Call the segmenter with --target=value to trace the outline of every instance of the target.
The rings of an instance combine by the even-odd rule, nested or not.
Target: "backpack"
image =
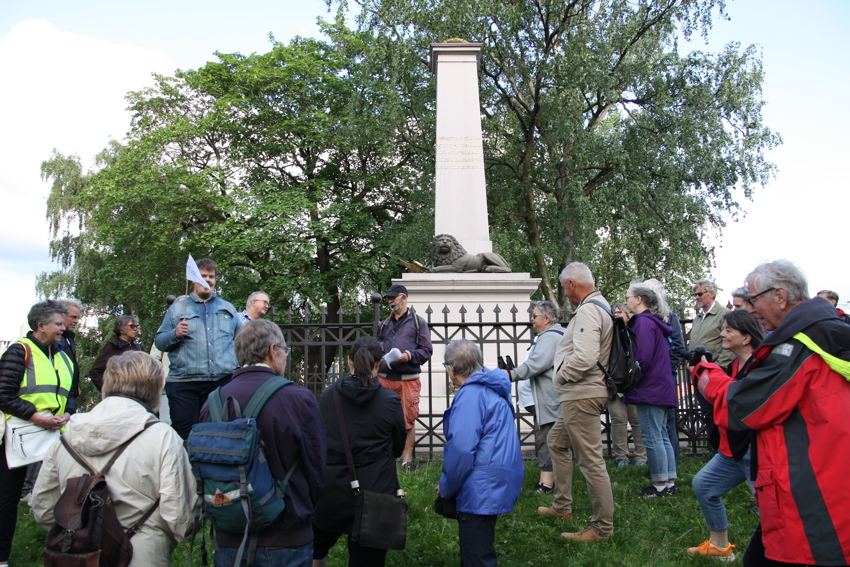
[[[267,401],[277,390],[293,383],[285,378],[276,377],[265,382],[251,398],[243,415],[237,399],[229,396],[225,404],[230,404],[235,419],[228,422],[219,387],[208,396],[208,406],[211,422],[194,424],[188,439],[188,450],[197,483],[199,496],[202,500],[202,513],[209,517],[215,529],[230,533],[243,533],[243,539],[238,551],[235,564],[240,565],[249,535],[270,525],[285,510],[284,493],[288,481],[298,463],[293,464],[281,482],[274,478],[268,465],[256,419]],[[253,558],[249,557],[249,566]],[[255,540],[250,547],[255,547]]]
[[[145,430],[159,421],[146,423],[144,428],[121,446],[107,463],[101,471],[97,471],[78,453],[73,449],[64,436],[60,436],[61,443],[73,458],[90,473],[69,479],[54,507],[55,523],[47,535],[47,545],[42,555],[45,567],[126,567],[132,559],[133,549],[130,540],[140,529],[159,505],[159,499],[126,531],[119,522],[109,493],[105,475],[124,450]]]
[[[591,300],[587,303],[592,303],[600,307],[608,313],[613,323],[613,335],[610,355],[607,369],[597,360],[597,365],[604,373],[611,399],[618,394],[627,394],[636,388],[642,377],[640,366],[636,358],[636,334],[630,329],[622,318],[615,317],[609,308],[599,302]]]

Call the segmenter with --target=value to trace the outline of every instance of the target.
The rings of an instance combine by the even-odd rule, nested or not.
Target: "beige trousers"
[[[617,396],[608,402],[608,410],[610,418],[610,425],[613,457],[617,461],[628,459],[628,424],[631,423],[634,445],[634,454],[635,460],[647,463],[647,453],[641,437],[639,420],[636,406],[631,404],[625,405],[619,397]]]
[[[572,513],[573,453],[579,461],[579,466],[586,480],[593,511],[591,525],[599,536],[609,536],[613,534],[614,501],[609,477],[603,457],[600,416],[604,412],[608,399],[604,397],[561,402],[561,413],[548,435],[548,443],[553,463],[553,469],[555,480],[555,498],[553,504],[555,511],[561,513]]]

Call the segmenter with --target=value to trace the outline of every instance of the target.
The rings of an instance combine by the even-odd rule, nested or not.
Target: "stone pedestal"
[[[533,339],[533,332],[525,326],[530,322],[530,297],[538,288],[541,279],[532,277],[527,273],[488,274],[480,273],[405,273],[401,279],[394,279],[392,283],[404,285],[409,291],[408,304],[427,321],[429,306],[432,312],[430,317],[432,324],[431,336],[434,350],[431,361],[430,379],[423,367],[420,412],[440,417],[449,404],[451,389],[443,365],[446,340],[465,338],[475,341],[477,337],[486,336],[488,341],[483,347],[484,365],[492,369],[497,368],[497,356],[509,354],[517,364],[521,363],[526,349]],[[519,344],[507,339],[500,341],[499,328],[505,334],[519,332]],[[509,323],[515,321],[524,325],[501,327],[492,325],[496,321]],[[464,334],[464,326],[456,325],[462,321],[473,324]],[[493,312],[498,305],[499,313]],[[478,314],[479,307],[484,311]],[[516,313],[511,312],[515,306]]]
[[[430,57],[431,69],[437,76],[436,166],[435,209],[435,234],[452,234],[471,253],[492,252],[488,223],[478,77],[477,73],[482,43],[441,43],[431,45]]]

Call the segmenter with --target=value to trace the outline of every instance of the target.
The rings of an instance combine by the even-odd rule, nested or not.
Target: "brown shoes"
[[[604,536],[598,535],[592,527],[589,527],[579,532],[571,533],[562,533],[560,537],[579,542],[586,542],[603,541],[611,539],[614,535]]]
[[[537,509],[537,513],[544,515],[548,515],[567,520],[572,519],[573,516],[572,513],[559,513],[555,511],[553,507],[542,507],[542,506]]]

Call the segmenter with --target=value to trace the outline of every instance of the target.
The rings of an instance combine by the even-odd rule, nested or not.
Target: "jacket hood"
[[[377,378],[373,378],[369,386],[363,386],[359,379],[352,376],[346,376],[339,379],[336,383],[336,387],[342,396],[357,405],[363,405],[369,403],[382,386]]]
[[[666,337],[670,337],[673,331],[671,325],[663,321],[658,315],[645,311],[645,312],[634,315],[632,319],[635,319],[639,317],[645,320],[653,323],[660,328],[662,334]]]
[[[850,326],[840,319],[831,303],[820,297],[802,302],[793,308],[775,331],[768,336],[762,344],[768,346],[779,344],[793,338],[798,340],[811,350],[821,356],[831,369],[842,375],[845,379],[850,380]]]
[[[504,372],[499,369],[491,370],[483,366],[482,368],[472,373],[464,384],[464,386],[471,384],[477,384],[485,386],[493,390],[501,397],[506,399],[510,403],[510,394],[511,384],[510,380]]]
[[[142,430],[149,421],[157,421],[156,417],[139,402],[129,398],[118,396],[108,396],[96,406],[91,412],[72,415],[64,435],[74,448],[83,456],[96,456],[111,452],[127,441],[134,435]]]

